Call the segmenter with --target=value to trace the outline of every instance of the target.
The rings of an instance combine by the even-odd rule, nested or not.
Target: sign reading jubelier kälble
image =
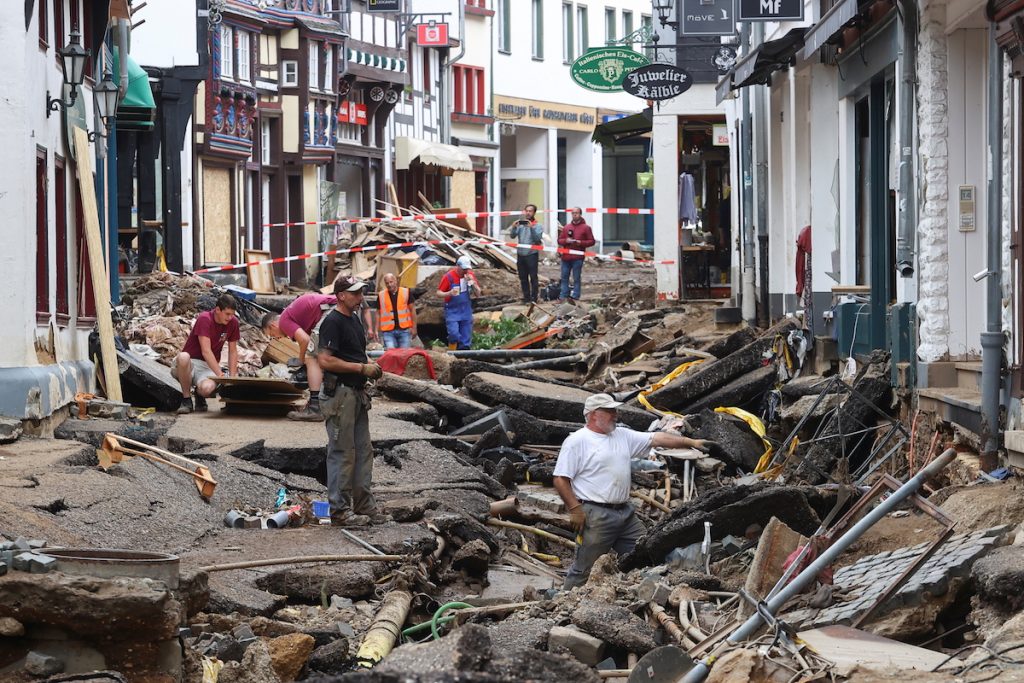
[[[673,98],[684,93],[691,87],[693,82],[690,73],[671,64],[656,63],[638,68],[626,74],[621,88],[630,94],[642,99],[659,101]]]
[[[739,21],[801,21],[804,17],[804,7],[803,0],[739,0]]]

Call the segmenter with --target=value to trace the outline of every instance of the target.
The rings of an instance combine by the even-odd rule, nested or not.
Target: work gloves
[[[361,375],[370,379],[374,380],[378,379],[382,376],[383,372],[380,366],[372,361],[362,365],[361,371]]]
[[[585,512],[582,503],[577,503],[574,507],[569,509],[571,527],[580,534],[584,527],[586,519]]]

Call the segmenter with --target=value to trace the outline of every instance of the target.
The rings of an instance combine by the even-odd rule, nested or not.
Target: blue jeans
[[[399,348],[409,348],[411,345],[411,330],[397,328],[393,330],[382,332],[382,340],[386,349]]]
[[[458,350],[465,350],[470,349],[472,336],[472,329],[473,323],[472,319],[465,319],[463,320],[446,318],[446,328],[449,345],[455,344]]]
[[[561,260],[561,274],[560,297],[563,300],[569,297],[569,280],[571,275],[573,284],[571,297],[575,300],[579,300],[581,293],[581,274],[584,261],[580,260],[571,261]]]

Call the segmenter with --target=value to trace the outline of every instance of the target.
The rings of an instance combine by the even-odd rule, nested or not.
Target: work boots
[[[194,411],[193,402],[190,396],[188,399],[183,397],[179,406],[175,412],[179,415],[182,415],[191,413]]]
[[[367,515],[356,514],[349,511],[338,514],[331,514],[331,525],[342,527],[355,527],[366,526],[371,523],[371,517]]]
[[[326,419],[320,409],[319,402],[314,403],[310,402],[306,407],[301,410],[292,410],[287,413],[287,418],[291,420],[298,421],[321,422]]]

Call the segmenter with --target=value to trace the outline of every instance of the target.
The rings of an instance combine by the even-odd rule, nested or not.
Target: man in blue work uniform
[[[455,266],[441,278],[437,294],[444,299],[445,319],[449,350],[462,350],[470,348],[472,336],[472,312],[471,293],[475,292],[478,297],[482,291],[472,271],[472,262],[469,256],[464,255],[459,257]]]

